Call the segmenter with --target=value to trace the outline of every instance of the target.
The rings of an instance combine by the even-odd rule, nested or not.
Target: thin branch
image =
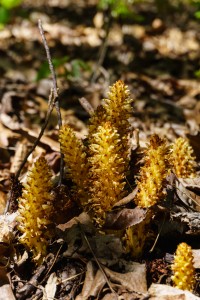
[[[42,40],[43,44],[45,49],[48,62],[50,71],[52,76],[53,86],[54,95],[55,99],[55,106],[57,114],[58,121],[58,125],[59,129],[61,128],[62,124],[62,120],[59,102],[59,98],[58,91],[56,75],[55,70],[53,65],[51,56],[49,48],[47,42],[44,32],[42,24],[42,22],[39,18],[38,23],[39,30],[42,38]],[[60,172],[60,173],[59,185],[63,184],[62,183],[64,171],[64,157],[62,153],[61,153]]]
[[[112,287],[110,282],[103,268],[97,258],[87,238],[83,230],[82,229],[81,223],[78,222],[78,223],[81,233],[87,244],[87,245],[89,248],[96,262],[104,277],[109,288],[110,288],[111,292],[117,296],[117,295],[113,288]]]
[[[53,65],[49,48],[47,42],[44,32],[42,24],[42,22],[39,18],[38,23],[39,30],[42,38],[42,40],[46,53],[48,62],[50,71],[52,76],[53,85],[54,95],[55,98],[58,98],[58,93],[57,84],[56,75]]]
[[[41,20],[39,20],[38,23],[39,30],[41,35],[44,47],[46,51],[47,58],[50,70],[52,77],[53,87],[50,92],[48,106],[48,110],[46,114],[45,121],[38,136],[30,150],[26,155],[21,164],[13,180],[10,193],[4,213],[7,213],[10,209],[10,205],[13,198],[14,192],[14,188],[16,184],[17,183],[21,172],[26,163],[28,158],[30,155],[35,149],[44,133],[45,130],[48,124],[54,106],[56,107],[59,129],[62,125],[62,121],[59,103],[59,99],[58,92],[56,76],[51,57],[48,45],[45,36]],[[63,154],[61,154],[60,171],[60,176],[59,185],[63,184],[62,183],[63,176],[64,170],[64,163]]]
[[[53,109],[55,104],[55,99],[53,94],[53,90],[51,90],[49,98],[48,109],[46,116],[45,121],[38,136],[30,150],[27,154],[23,160],[23,161],[18,170],[15,176],[15,180],[19,180],[18,179],[23,168],[27,160],[30,155],[35,149],[44,133],[45,130],[47,126]]]
[[[99,53],[99,57],[91,77],[90,82],[93,83],[95,82],[98,76],[100,67],[102,66],[106,55],[108,43],[109,34],[110,30],[111,22],[112,24],[112,19],[111,14],[107,14],[109,15],[104,18],[106,20],[105,23],[105,36],[100,49]]]
[[[6,214],[10,209],[10,205],[15,193],[14,188],[16,186],[16,182],[17,184],[21,172],[26,163],[28,158],[35,149],[39,142],[46,128],[48,123],[53,109],[55,104],[55,100],[53,92],[53,90],[51,90],[49,97],[48,108],[47,115],[46,113],[45,121],[38,136],[30,150],[28,151],[21,164],[12,182],[10,194],[8,198],[6,207],[4,213]]]
[[[83,97],[78,99],[80,103],[85,110],[90,116],[94,113],[94,109],[86,98]]]

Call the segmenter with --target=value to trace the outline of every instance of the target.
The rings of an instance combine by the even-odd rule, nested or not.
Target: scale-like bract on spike
[[[89,143],[93,143],[92,142],[93,133],[94,135],[97,131],[98,127],[102,125],[102,124],[106,122],[107,117],[105,108],[101,105],[100,104],[91,116],[89,120],[88,130],[89,128],[88,137]]]
[[[118,80],[117,82],[110,87],[110,90],[108,94],[108,98],[104,99],[104,103],[103,105],[106,111],[107,116],[107,120],[111,122],[117,130],[119,134],[120,138],[122,142],[122,151],[121,153],[128,167],[129,155],[129,146],[128,139],[130,131],[130,126],[129,119],[131,115],[132,111],[132,107],[131,104],[133,101],[130,97],[130,92],[127,87],[122,80]]]
[[[196,165],[195,158],[192,147],[189,145],[189,141],[185,138],[179,137],[174,143],[172,146],[171,164],[177,177],[186,178],[190,178],[195,177],[195,167]]]
[[[32,251],[34,260],[39,264],[46,255],[46,249],[48,244],[48,240],[51,235],[48,226],[51,222],[52,204],[52,198],[51,193],[52,185],[51,180],[52,176],[51,171],[45,159],[42,155],[35,163],[30,171],[27,176],[27,180],[24,186],[21,199],[19,197],[19,207],[18,212],[19,214],[17,218],[19,230],[24,234],[19,238],[20,242],[26,246]]]
[[[178,245],[178,246],[175,254],[174,261],[171,268],[174,274],[172,277],[172,280],[174,284],[174,286],[180,289],[185,290],[193,291],[195,283],[195,271],[193,261],[193,256],[191,247],[185,243],[182,243]]]
[[[166,177],[169,171],[169,154],[168,147],[165,140],[161,139],[158,135],[154,134],[150,140],[150,144],[146,151],[145,158],[144,156],[145,162],[144,166],[140,170],[140,177],[137,183],[138,188],[138,192],[134,200],[136,204],[141,207],[146,208],[150,207],[157,203],[162,198],[163,194],[163,190]]]
[[[91,166],[90,175],[90,194],[91,196],[88,205],[88,209],[97,225],[100,227],[103,225],[106,213],[111,210],[114,204],[123,196],[125,181],[125,164],[123,159],[121,156],[121,143],[117,131],[110,122],[106,122],[99,126],[96,133],[92,137],[93,143],[89,146],[90,154],[90,162]]]
[[[136,258],[142,255],[143,249],[145,245],[145,242],[148,236],[148,228],[153,217],[153,213],[150,207],[154,205],[159,202],[163,195],[163,190],[165,181],[169,170],[168,153],[168,147],[165,140],[162,139],[156,134],[150,137],[150,144],[147,149],[145,154],[144,161],[145,161],[144,165],[140,170],[140,177],[137,183],[138,188],[138,192],[134,200],[137,205],[143,208],[150,208],[147,212],[145,219],[140,223],[132,226],[126,230],[124,238],[124,244],[127,252],[130,252],[133,257]]]
[[[76,137],[74,132],[72,128],[67,124],[66,124],[61,127],[59,134],[59,140],[61,147],[61,151],[64,156],[64,160],[68,168],[71,179],[75,185],[78,194],[79,202],[80,206],[86,206],[88,199],[87,191],[88,185],[88,172],[89,168],[87,160],[86,150],[81,140]]]

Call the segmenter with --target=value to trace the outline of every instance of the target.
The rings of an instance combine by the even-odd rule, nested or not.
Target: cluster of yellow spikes
[[[98,228],[101,228],[104,224],[107,212],[111,211],[115,203],[119,201],[125,194],[126,176],[129,169],[130,150],[129,143],[130,128],[129,119],[131,115],[132,107],[131,108],[132,101],[129,90],[123,81],[118,80],[110,89],[108,96],[92,115],[89,121],[88,127],[89,131],[86,144],[78,138],[72,128],[67,124],[63,125],[59,133],[59,139],[66,166],[67,173],[73,183],[73,191],[76,195],[77,203],[83,210],[87,211]],[[44,156],[37,160],[32,169],[27,177],[27,182],[24,186],[22,197],[19,200],[19,230],[24,234],[20,237],[20,241],[32,250],[35,260],[40,261],[46,254],[46,249],[48,244],[48,240],[51,236],[49,229],[50,217],[52,210],[52,198],[50,192],[52,188],[51,177],[51,173]],[[190,177],[190,173],[194,174],[194,158],[192,155],[190,146],[185,147],[181,154],[178,147],[170,148],[165,140],[153,135],[150,140],[150,143],[146,150],[144,158],[144,165],[141,169],[139,178],[137,182],[138,188],[138,193],[135,199],[135,204],[140,207],[147,208],[151,207],[159,202],[164,195],[163,191],[165,184],[166,177],[172,164],[177,175]],[[181,168],[185,173],[178,172],[175,161],[178,164],[183,161],[181,155],[184,157],[186,163],[190,162],[189,167]],[[127,229],[126,236],[132,241],[134,241],[134,232],[137,228]],[[144,226],[142,226],[138,232],[142,232],[145,228],[147,221]],[[180,156],[177,159],[177,150]],[[170,150],[172,152],[169,159]],[[148,217],[148,222],[152,219]],[[189,170],[186,176],[186,170]]]

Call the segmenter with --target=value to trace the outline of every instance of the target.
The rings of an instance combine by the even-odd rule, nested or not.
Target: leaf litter
[[[29,255],[21,246],[17,245],[12,217],[16,215],[7,215],[1,219],[1,242],[0,249],[2,269],[1,279],[4,283],[1,287],[1,299],[90,299],[200,299],[191,293],[178,290],[165,284],[171,284],[169,265],[164,278],[159,278],[163,285],[152,283],[147,266],[149,259],[153,262],[169,253],[173,253],[178,240],[186,239],[192,244],[198,279],[199,269],[198,258],[199,252],[199,177],[189,179],[177,178],[171,186],[171,199],[163,202],[155,213],[152,228],[159,236],[152,235],[151,247],[158,237],[153,254],[147,249],[143,258],[134,261],[125,251],[121,239],[111,232],[124,229],[144,221],[146,210],[130,207],[135,194],[133,187],[129,197],[124,198],[107,217],[105,227],[106,235],[98,232],[91,222],[87,215],[81,214],[69,203],[64,207],[60,207],[61,215],[56,222],[58,239],[52,242],[49,255],[42,267],[35,267],[32,263]],[[198,67],[199,47],[198,24],[192,29],[193,20],[188,20],[188,27],[183,28],[173,19],[173,26],[169,26],[169,21],[156,19],[146,24],[127,24],[119,25],[116,21],[110,29],[107,54],[95,83],[90,83],[89,71],[81,69],[81,77],[69,78],[69,71],[74,66],[69,62],[57,69],[63,120],[67,120],[75,129],[78,137],[85,138],[87,133],[86,124],[91,109],[84,110],[78,101],[84,97],[95,109],[101,102],[100,98],[104,98],[109,85],[120,77],[128,84],[135,99],[133,115],[130,120],[133,128],[139,129],[139,143],[134,152],[138,159],[152,132],[166,137],[170,143],[178,136],[188,136],[199,162],[199,82],[193,76]],[[97,13],[96,8],[97,1],[81,1],[76,5],[71,1],[46,1],[24,2],[25,8],[29,9],[30,16],[25,20],[19,17],[14,18],[12,24],[2,29],[0,35],[2,56],[4,64],[0,63],[3,76],[0,80],[1,94],[0,108],[1,112],[0,125],[1,131],[0,142],[1,160],[0,199],[3,213],[10,188],[10,174],[15,173],[24,157],[24,152],[37,138],[48,108],[47,101],[51,84],[51,79],[45,79],[35,82],[39,67],[45,58],[37,25],[38,16],[43,20],[47,39],[55,56],[69,55],[71,61],[77,57],[86,61],[91,68],[95,67],[97,59],[96,51],[101,45],[105,31],[102,25],[91,18],[86,25],[84,21],[87,15],[87,10],[91,9],[94,19]],[[43,153],[50,159],[56,182],[59,171],[59,144],[57,140],[56,113],[53,113],[47,128],[36,149],[31,155],[21,175],[25,176],[35,157]],[[151,7],[137,5],[136,10],[145,15],[145,10],[155,17]],[[66,10],[67,20],[60,15],[53,12],[61,8]],[[43,4],[50,8],[50,16],[45,12]],[[72,20],[78,13],[80,17],[79,22]],[[64,197],[65,192],[60,191],[54,194]],[[195,292],[199,296],[199,282]],[[67,216],[68,207],[72,208]],[[166,220],[162,225],[163,215]]]

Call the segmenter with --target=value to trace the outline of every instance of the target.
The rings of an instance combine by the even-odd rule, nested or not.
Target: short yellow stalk
[[[137,205],[143,208],[149,208],[154,205],[158,203],[163,196],[163,191],[164,185],[169,168],[168,157],[168,148],[165,141],[155,134],[150,139],[150,144],[146,151],[144,158],[145,162],[144,166],[140,169],[140,178],[137,183],[138,187],[138,192],[134,200]],[[127,252],[130,252],[133,257],[138,257],[142,254],[146,239],[148,235],[148,228],[153,216],[153,213],[151,209],[149,209],[145,218],[142,222],[131,227],[126,230],[124,241],[125,247]]]
[[[69,174],[71,179],[75,185],[78,196],[78,200],[80,205],[84,207],[87,204],[88,198],[87,190],[88,186],[88,170],[89,168],[87,160],[86,150],[81,140],[76,137],[74,131],[68,124],[64,124],[60,130],[59,135],[59,139],[61,146],[61,151],[64,156],[64,160],[69,171]]]
[[[195,271],[193,261],[193,256],[191,247],[185,243],[182,243],[178,245],[175,255],[174,260],[174,262],[171,267],[174,274],[172,277],[172,281],[173,281],[175,287],[179,288],[179,289],[192,291],[194,290],[195,282]]]
[[[129,119],[131,115],[132,111],[132,107],[131,104],[133,101],[130,97],[130,92],[127,87],[122,80],[118,80],[117,82],[110,87],[110,90],[108,94],[108,98],[104,99],[104,103],[103,106],[106,110],[107,120],[111,122],[117,130],[119,134],[122,144],[121,156],[122,156],[126,164],[126,168],[128,168],[129,156],[129,145],[128,141],[129,141],[130,126]]]
[[[34,260],[39,264],[46,255],[46,249],[48,244],[48,240],[51,235],[48,226],[51,222],[50,219],[52,211],[52,200],[51,192],[52,186],[51,179],[52,175],[49,167],[44,157],[42,155],[35,163],[30,171],[27,176],[27,180],[24,186],[21,199],[19,197],[19,207],[18,212],[19,214],[17,218],[18,224],[18,228],[23,234],[19,239],[21,243],[28,247],[28,249],[32,251]]]
[[[188,140],[184,138],[180,137],[173,143],[172,148],[172,152],[171,163],[175,173],[177,177],[186,178],[190,178],[195,177],[195,167],[196,165],[195,158],[192,147],[190,145]]]
[[[139,190],[134,200],[137,205],[141,207],[146,208],[150,207],[157,203],[162,198],[163,194],[163,190],[166,177],[169,171],[169,163],[168,148],[165,140],[161,139],[158,135],[154,134],[151,138],[149,147],[146,151],[145,158],[145,162],[144,166],[140,169],[140,178],[137,183],[138,189]]]
[[[117,131],[110,122],[107,122],[98,127],[97,132],[93,135],[92,139],[93,143],[89,146],[91,170],[90,171],[90,194],[91,196],[88,205],[88,209],[91,214],[93,219],[100,228],[103,224],[105,219],[106,212],[110,211],[115,203],[120,200],[122,196],[124,191],[125,179],[125,164],[123,158],[119,155],[121,152],[121,143]]]

